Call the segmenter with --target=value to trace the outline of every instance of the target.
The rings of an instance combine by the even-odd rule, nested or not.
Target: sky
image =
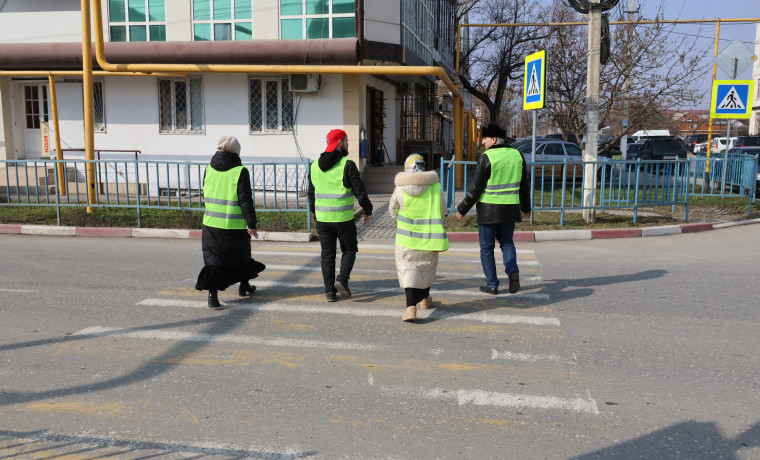
[[[760,18],[760,0],[666,0],[664,19],[697,19]],[[707,93],[701,106],[696,108],[709,109],[712,72],[712,60],[714,56],[716,27],[714,22],[704,24],[689,24],[677,25],[673,32],[690,37],[697,41],[697,45],[707,50],[708,58],[703,68],[694,70],[704,73],[703,88]],[[754,23],[747,24],[721,23],[720,30],[719,53],[735,39],[740,40],[751,52],[755,54],[756,27]],[[661,0],[634,0],[635,8],[640,11],[642,19],[653,19]],[[752,79],[752,66],[738,75],[737,79]],[[716,74],[716,79],[727,79],[731,78],[718,67]],[[627,7],[629,0],[620,0],[619,4]]]

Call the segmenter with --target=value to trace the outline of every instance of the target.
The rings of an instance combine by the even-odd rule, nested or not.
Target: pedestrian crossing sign
[[[752,110],[751,101],[753,100],[754,88],[754,82],[751,80],[717,80],[713,82],[711,109],[711,118],[736,119],[747,119],[751,117]]]
[[[544,107],[545,80],[545,49],[536,53],[530,55],[525,58],[524,98],[524,102],[523,106],[524,110],[538,109]]]

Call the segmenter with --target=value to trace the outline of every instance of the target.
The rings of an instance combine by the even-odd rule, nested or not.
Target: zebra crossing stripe
[[[374,345],[332,341],[284,339],[280,338],[269,339],[252,336],[226,335],[221,335],[193,332],[139,329],[135,328],[120,329],[107,327],[95,326],[78,331],[72,335],[79,336],[87,336],[94,337],[118,335],[141,339],[151,339],[171,341],[188,341],[254,344],[283,347],[320,348],[343,350],[375,350],[380,348]]]
[[[390,317],[397,318],[402,310],[386,308],[369,308],[362,306],[357,308],[355,303],[352,307],[335,306],[337,307],[314,305],[313,303],[293,304],[282,305],[279,301],[275,302],[255,304],[250,301],[228,304],[226,308],[233,308],[237,310],[247,310],[269,312],[292,313],[325,314],[364,317]],[[444,319],[468,321],[478,321],[483,323],[504,324],[527,324],[537,326],[551,326],[560,327],[560,322],[558,318],[481,312],[471,312],[451,311],[438,308],[429,310],[418,310],[417,317],[423,319]],[[166,298],[168,299],[147,298],[135,304],[142,306],[171,307],[199,308],[207,309],[207,301],[197,301]]]

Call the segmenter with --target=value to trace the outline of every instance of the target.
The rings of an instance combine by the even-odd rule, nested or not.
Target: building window
[[[193,32],[195,41],[252,40],[252,0],[193,0]]]
[[[106,132],[105,115],[104,90],[103,80],[98,78],[93,80],[93,97],[94,119],[94,132]]]
[[[157,41],[166,41],[165,0],[109,0],[109,13],[110,41],[115,42],[134,42]]]
[[[433,21],[432,1],[427,0],[402,0],[402,45],[411,50],[428,65],[432,64],[433,30],[434,32]]]
[[[202,81],[201,77],[187,77],[185,78],[163,78],[158,80],[159,86],[160,133],[203,133],[203,100]]]
[[[409,141],[431,139],[427,132],[428,124],[427,102],[430,96],[424,85],[416,84],[408,84],[410,85],[402,87],[401,100],[401,139]]]
[[[280,0],[280,35],[282,39],[345,38],[356,36],[355,12],[355,0]]]
[[[294,104],[293,93],[289,91],[288,83],[289,79],[285,77],[257,77],[249,78],[249,107],[250,117],[249,128],[251,133],[272,133],[293,132],[294,122]]]

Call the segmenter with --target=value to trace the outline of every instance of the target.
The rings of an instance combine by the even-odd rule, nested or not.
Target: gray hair
[[[234,153],[239,155],[241,148],[239,141],[235,137],[231,136],[223,136],[218,140],[217,145],[217,150],[221,151]]]

